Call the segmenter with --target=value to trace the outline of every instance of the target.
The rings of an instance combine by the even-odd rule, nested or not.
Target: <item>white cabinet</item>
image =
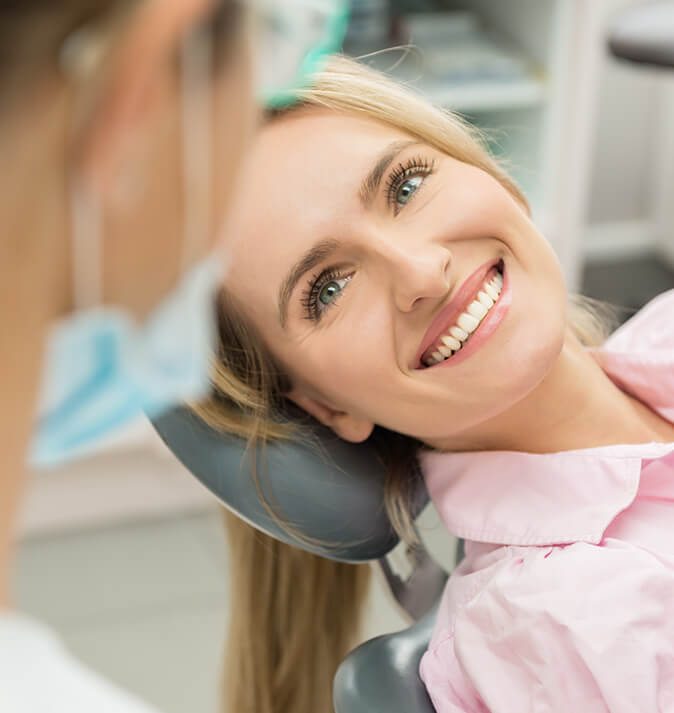
[[[167,448],[146,419],[140,418],[109,439],[105,446],[91,454],[59,468],[32,473],[18,519],[18,534],[23,537],[46,535],[54,532],[106,526],[121,522],[156,518],[215,507],[215,501],[210,492],[195,479]]]

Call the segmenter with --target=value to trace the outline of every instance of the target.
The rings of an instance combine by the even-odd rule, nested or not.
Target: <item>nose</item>
[[[426,300],[436,300],[445,296],[450,288],[449,274],[451,262],[451,254],[447,248],[438,244],[423,245],[418,242],[413,242],[402,246],[389,243],[386,250],[386,260],[394,302],[397,308],[402,312],[410,312],[416,309]]]

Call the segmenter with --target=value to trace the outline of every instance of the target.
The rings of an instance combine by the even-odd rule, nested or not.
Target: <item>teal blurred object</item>
[[[329,55],[340,50],[346,31],[349,15],[349,0],[262,0],[257,6],[257,63],[259,95],[264,106],[273,110],[297,103],[297,90],[310,85],[311,76],[320,70]]]

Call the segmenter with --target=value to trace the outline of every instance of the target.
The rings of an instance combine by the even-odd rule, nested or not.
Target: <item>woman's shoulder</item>
[[[635,348],[674,348],[674,293],[673,288],[653,298],[635,314],[613,332],[604,344],[604,348],[617,351],[629,351]]]
[[[530,616],[533,611],[555,614],[562,619],[582,603],[586,605],[590,595],[585,590],[585,584],[593,583],[592,591],[598,595],[596,603],[599,611],[602,602],[611,597],[611,582],[622,577],[628,570],[633,578],[635,603],[644,579],[652,579],[655,571],[667,581],[666,591],[674,595],[674,568],[663,567],[654,563],[651,553],[635,545],[623,542],[606,540],[599,544],[582,541],[546,546],[481,546],[478,542],[473,552],[468,546],[466,558],[450,576],[439,614],[431,648],[449,633],[453,635],[459,621],[469,619],[481,620],[485,617],[492,622],[497,611],[508,620],[518,611],[518,616]],[[619,596],[630,597],[630,587],[624,587]],[[671,611],[674,616],[674,598]]]
[[[607,710],[596,696],[598,690],[610,690],[617,700],[629,700],[629,710],[646,710],[656,691],[661,700],[674,700],[674,668],[663,669],[660,662],[674,657],[674,572],[642,548],[606,541],[601,546],[583,542],[547,547],[509,547],[489,562],[491,576],[482,578],[469,600],[455,613],[453,628],[433,641],[422,662],[422,675],[439,713],[459,710],[480,711],[532,710],[561,711],[578,710],[578,701],[584,701],[583,711]],[[460,706],[469,700],[468,709]]]

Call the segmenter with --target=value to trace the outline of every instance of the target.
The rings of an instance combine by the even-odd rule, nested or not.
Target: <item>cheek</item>
[[[449,210],[451,216],[459,225],[463,225],[471,232],[486,234],[494,233],[503,223],[504,219],[511,220],[515,212],[522,212],[510,193],[492,176],[478,168],[458,163],[450,164],[446,175],[440,178],[443,184],[444,208]]]
[[[391,357],[393,350],[391,342],[392,329],[383,327],[388,324],[379,314],[361,312],[356,322],[345,318],[338,328],[333,324],[294,362],[296,371],[316,389],[330,399],[334,406],[343,409],[352,409],[370,418],[385,400],[390,391],[392,366]]]
[[[540,383],[551,370],[558,358],[563,347],[567,326],[567,297],[562,275],[555,257],[539,235],[530,236],[542,249],[536,253],[538,260],[534,260],[534,252],[532,247],[529,263],[525,265],[517,260],[510,262],[510,274],[512,301],[502,334],[494,344],[491,359],[493,377],[488,380],[488,389],[497,397],[494,401],[493,411],[502,411],[523,398]]]
[[[564,343],[565,325],[563,317],[558,313],[552,315],[543,313],[542,311],[526,310],[519,321],[516,338],[509,343],[503,366],[509,376],[506,382],[515,396],[521,398],[538,385],[550,370],[558,358]]]

